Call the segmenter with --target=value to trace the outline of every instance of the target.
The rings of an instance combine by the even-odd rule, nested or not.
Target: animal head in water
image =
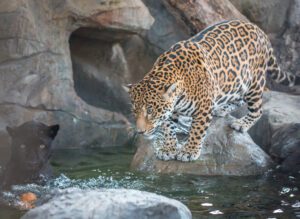
[[[11,159],[10,161],[12,165],[22,170],[31,171],[37,171],[45,165],[48,161],[51,155],[51,146],[52,142],[56,136],[59,129],[59,125],[48,126],[42,123],[34,121],[29,121],[17,127],[7,127],[6,129],[10,136],[12,141],[11,146]]]

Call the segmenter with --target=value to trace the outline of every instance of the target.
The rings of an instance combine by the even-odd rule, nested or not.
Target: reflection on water
[[[52,160],[52,164],[58,177],[50,181],[44,186],[31,185],[19,186],[14,186],[11,192],[4,192],[3,195],[6,202],[13,205],[20,204],[16,202],[20,193],[31,191],[38,195],[40,201],[37,204],[47,201],[51,196],[51,191],[58,188],[67,188],[71,187],[88,188],[128,188],[149,191],[182,201],[191,209],[194,218],[211,218],[209,217],[225,218],[300,218],[300,186],[299,177],[287,176],[276,174],[271,171],[264,176],[254,177],[204,177],[180,174],[174,175],[164,175],[143,173],[131,171],[129,168],[133,153],[132,149],[120,148],[112,149],[63,150],[57,150]],[[0,218],[19,218],[24,212],[13,208],[5,207],[0,207]]]

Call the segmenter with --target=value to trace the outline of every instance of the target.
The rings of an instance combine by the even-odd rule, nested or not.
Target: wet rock
[[[200,157],[197,161],[188,163],[176,161],[165,161],[157,160],[154,154],[155,148],[151,142],[141,139],[137,142],[138,148],[131,164],[131,168],[143,171],[166,173],[180,173],[200,175],[233,175],[238,176],[262,174],[266,171],[271,163],[270,157],[257,145],[253,141],[247,133],[240,133],[235,131],[229,127],[229,123],[233,118],[229,116],[222,118],[214,118],[212,123],[209,128]]]
[[[152,193],[134,190],[118,189],[90,190],[68,189],[59,192],[47,203],[29,211],[21,219],[55,218],[57,219],[68,218],[115,219],[138,219],[142,218],[147,219],[187,219],[192,218],[191,213],[187,207],[178,201],[158,195]]]
[[[281,168],[284,172],[295,173],[300,173],[300,123],[293,123],[289,124],[284,124],[273,133],[271,141],[271,147],[269,151],[270,155],[277,161],[281,164]]]
[[[85,141],[101,138],[112,130],[115,134],[113,138],[122,134],[130,125],[125,116],[110,109],[91,106],[78,97],[74,89],[74,82],[68,41],[72,32],[81,27],[88,27],[96,29],[108,30],[114,33],[119,33],[118,36],[122,38],[134,34],[139,34],[150,28],[154,20],[148,10],[140,0],[118,1],[57,1],[43,0],[35,2],[28,0],[23,1],[15,0],[0,3],[1,28],[0,36],[1,40],[0,45],[0,116],[1,120],[0,131],[4,131],[6,125],[15,126],[32,119],[41,118],[41,122],[58,123],[63,127],[57,139],[57,147],[81,147]],[[115,141],[116,145],[121,145],[123,141]],[[92,135],[90,140],[90,132]]]

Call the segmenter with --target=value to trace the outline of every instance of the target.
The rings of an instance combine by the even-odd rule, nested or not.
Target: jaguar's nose
[[[137,129],[137,133],[140,134],[144,134],[145,132],[145,130],[139,129]]]

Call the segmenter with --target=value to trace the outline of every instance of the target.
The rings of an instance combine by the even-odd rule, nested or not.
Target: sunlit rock
[[[137,143],[138,148],[131,164],[132,168],[143,171],[166,173],[180,173],[202,175],[234,175],[238,176],[249,175],[254,175],[261,174],[268,170],[271,163],[271,160],[267,154],[257,145],[252,140],[248,133],[242,133],[235,131],[229,127],[229,123],[233,118],[229,116],[222,118],[215,118],[210,126],[201,151],[201,155],[199,159],[193,162],[167,161],[162,161],[155,158],[155,148],[153,142],[145,140],[141,138]]]
[[[46,219],[51,218],[61,219],[66,218],[113,219],[153,219],[188,219],[192,218],[190,210],[183,204],[181,202],[152,193],[134,190],[118,189],[88,190],[74,189],[75,188],[60,191],[47,203],[31,210],[22,217],[22,219],[37,219],[42,218]]]

